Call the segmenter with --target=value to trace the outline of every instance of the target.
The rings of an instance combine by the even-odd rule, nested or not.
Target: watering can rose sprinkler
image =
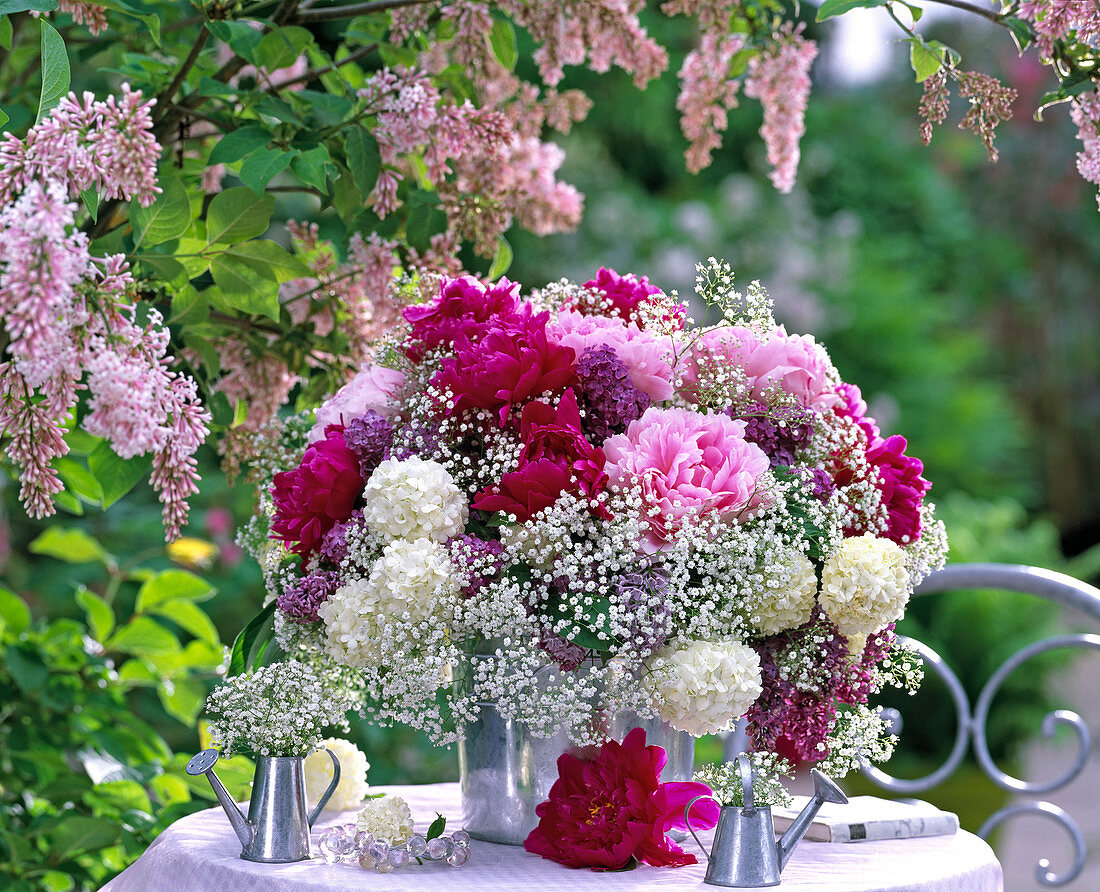
[[[242,845],[241,859],[265,863],[284,863],[306,860],[311,857],[309,831],[339,783],[341,772],[338,758],[330,749],[325,749],[333,762],[333,779],[313,810],[307,818],[303,756],[258,756],[247,820],[212,769],[220,754],[215,747],[198,752],[187,764],[186,771],[193,776],[205,774]]]
[[[736,758],[743,791],[742,806],[720,804],[720,813],[711,852],[707,851],[690,825],[689,811],[697,801],[715,797],[706,795],[694,797],[684,809],[685,822],[696,842],[707,856],[707,869],[703,882],[713,885],[738,888],[755,888],[779,885],[781,872],[825,801],[841,804],[849,800],[835,783],[816,770],[811,770],[815,788],[813,797],[802,810],[781,839],[776,842],[770,806],[757,806],[754,801],[755,768],[746,754],[742,753]]]

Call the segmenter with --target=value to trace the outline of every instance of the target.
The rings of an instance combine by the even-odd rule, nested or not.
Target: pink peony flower
[[[649,295],[662,293],[660,288],[650,284],[646,276],[639,277],[633,274],[620,275],[612,269],[601,267],[595,279],[585,282],[584,287],[601,291],[611,303],[614,310],[621,318],[628,321],[635,318],[636,309]]]
[[[853,384],[841,383],[834,389],[839,399],[834,408],[834,412],[843,417],[851,418],[864,432],[869,443],[880,438],[880,431],[874,419],[867,415],[867,403],[863,398],[859,387]]]
[[[364,415],[369,411],[373,411],[391,421],[400,411],[399,399],[404,383],[404,372],[375,364],[366,364],[354,377],[316,411],[316,422],[310,433],[309,439],[312,444],[327,436],[327,428],[331,425],[347,426],[351,421]]]
[[[704,414],[679,408],[664,409],[651,407],[637,421],[631,422],[625,434],[609,438],[603,445],[611,487],[639,487],[649,527],[640,545],[645,552],[654,553],[673,540],[688,519],[714,512],[727,522],[750,517],[762,500],[756,482],[770,467],[768,455],[744,437],[745,423],[720,414]]]
[[[588,759],[564,753],[558,760],[559,777],[550,790],[549,798],[535,809],[540,821],[524,842],[525,850],[570,867],[600,870],[622,870],[636,861],[656,866],[680,866],[696,863],[696,857],[680,848],[665,835],[669,829],[684,829],[683,811],[692,798],[713,792],[704,784],[692,782],[660,782],[659,777],[668,757],[662,747],[645,744],[645,730],[635,727],[622,742],[607,741]],[[719,807],[708,800],[697,803],[692,812],[692,827],[712,827],[717,823]]]
[[[494,286],[486,286],[471,275],[442,281],[439,294],[430,304],[406,307],[402,314],[412,327],[411,340],[415,343],[406,351],[410,359],[418,363],[426,351],[436,346],[450,344],[463,339],[472,343],[477,341],[489,327],[488,321],[498,316],[509,316],[517,310],[519,285],[503,277]]]
[[[589,346],[610,345],[627,368],[634,386],[648,396],[655,403],[670,399],[673,395],[672,374],[670,363],[673,353],[671,338],[641,330],[635,322],[628,323],[619,318],[586,315],[574,310],[563,310],[548,327],[548,337],[556,343],[572,348],[579,358]]]
[[[698,384],[706,369],[733,365],[744,370],[748,377],[753,399],[764,401],[768,389],[775,385],[796,398],[803,406],[821,411],[832,407],[842,401],[833,388],[831,378],[832,365],[825,350],[810,335],[788,335],[781,325],[763,342],[751,329],[741,326],[726,326],[708,330],[696,340],[691,351],[684,359],[681,394],[690,401],[698,400]]]
[[[606,487],[605,459],[602,451],[588,443],[581,430],[581,421],[575,392],[570,387],[565,393],[556,408],[538,401],[525,405],[521,418],[521,439],[524,444],[517,470],[504,475],[500,484],[481,491],[472,503],[473,508],[514,514],[521,522],[525,522],[538,511],[553,504],[563,491],[581,490],[593,499]]]
[[[449,412],[458,413],[470,408],[498,409],[501,427],[505,425],[512,406],[543,394],[560,391],[575,378],[574,367],[576,356],[571,348],[553,343],[547,337],[546,327],[549,316],[547,311],[533,316],[528,304],[524,313],[493,319],[480,341],[471,344],[468,340],[457,345],[456,356],[444,359],[441,370],[432,378],[433,385],[449,389],[455,398]]]
[[[879,489],[888,514],[886,537],[900,545],[910,544],[919,538],[921,531],[920,510],[924,496],[931,486],[930,482],[922,477],[923,464],[919,459],[903,454],[908,442],[902,435],[895,435],[882,439],[876,439],[867,450],[867,457],[872,466],[878,469],[880,476]]]
[[[325,534],[337,523],[350,517],[355,503],[366,484],[360,474],[358,457],[344,444],[344,426],[332,424],[325,429],[325,438],[308,447],[299,466],[293,470],[276,474],[272,490],[275,506],[275,516],[271,526],[273,537],[284,541],[291,551],[306,556],[316,550]]]

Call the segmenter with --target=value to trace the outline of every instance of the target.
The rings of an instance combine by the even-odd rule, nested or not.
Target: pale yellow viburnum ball
[[[841,634],[849,638],[874,632],[901,618],[911,593],[911,582],[903,550],[891,540],[870,534],[844,539],[839,548],[824,562],[819,602],[826,615],[837,627]]]
[[[376,799],[368,800],[358,814],[356,824],[358,830],[367,832],[377,840],[382,838],[392,846],[405,842],[412,836],[414,824],[410,808],[403,798],[391,795],[386,795]]]
[[[331,782],[333,775],[332,761],[325,748],[332,751],[339,761],[341,774],[337,786],[325,807],[326,811],[344,811],[359,807],[367,794],[369,788],[367,774],[370,766],[365,756],[359,748],[349,741],[338,738],[327,738],[321,743],[322,748],[312,752],[304,759],[304,775],[307,798],[313,809]]]
[[[801,552],[792,551],[786,564],[776,576],[768,579],[764,587],[756,593],[749,610],[749,620],[755,628],[765,635],[773,635],[785,630],[799,627],[810,619],[815,605],[818,585],[815,569],[811,561]]]

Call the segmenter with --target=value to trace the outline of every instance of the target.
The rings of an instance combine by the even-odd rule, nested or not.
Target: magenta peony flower
[[[648,528],[640,547],[652,554],[674,539],[686,519],[714,512],[727,521],[750,517],[761,502],[756,480],[771,467],[767,455],[755,444],[744,439],[745,423],[720,414],[705,414],[679,408],[662,409],[653,406],[627,428],[626,434],[610,438],[603,445],[611,487],[638,486],[647,512]]]
[[[655,866],[680,866],[696,863],[696,857],[680,848],[665,835],[669,829],[684,829],[683,810],[693,797],[713,793],[705,784],[690,782],[661,783],[658,777],[668,758],[661,746],[646,746],[644,729],[633,728],[621,744],[610,740],[586,760],[566,753],[558,758],[559,777],[550,790],[549,798],[535,809],[540,821],[524,842],[525,850],[570,867],[600,870],[619,870],[630,866],[633,860]],[[718,805],[708,800],[696,804],[691,813],[693,828],[714,827],[718,818]]]
[[[354,377],[316,411],[314,427],[310,431],[309,439],[311,443],[325,438],[328,426],[336,424],[345,427],[354,419],[364,416],[370,410],[391,421],[399,414],[399,400],[404,383],[404,373],[381,365],[366,364]]]
[[[476,342],[488,330],[488,321],[498,316],[509,316],[516,311],[519,285],[503,277],[494,286],[486,286],[471,275],[452,279],[444,279],[441,285],[440,294],[428,304],[404,308],[403,316],[412,326],[411,339],[414,343],[405,352],[415,362],[419,362],[427,350],[440,345],[455,343],[461,340]]]
[[[662,293],[660,288],[650,284],[646,276],[639,277],[633,274],[621,276],[612,269],[601,267],[595,279],[585,282],[584,287],[601,291],[611,303],[615,312],[625,320],[631,320],[635,315],[636,308],[650,295]]]
[[[617,317],[589,316],[573,310],[563,310],[548,327],[548,336],[554,342],[572,348],[578,357],[588,348],[601,345],[611,346],[629,371],[631,382],[655,403],[670,399],[673,394],[671,362],[674,350],[671,338],[642,330],[633,322],[628,323]]]
[[[853,384],[841,383],[834,389],[839,399],[833,410],[839,416],[851,418],[863,430],[869,443],[880,438],[880,431],[874,419],[867,415],[867,405],[858,386]]]
[[[524,444],[516,471],[504,475],[500,484],[482,490],[471,504],[473,508],[514,514],[523,523],[538,511],[553,504],[563,491],[580,490],[594,498],[606,487],[605,459],[602,451],[588,443],[581,430],[581,421],[575,392],[570,388],[565,393],[556,408],[538,400],[524,407],[521,418],[521,439]]]
[[[291,551],[307,557],[319,546],[325,534],[337,523],[350,517],[355,503],[365,485],[360,473],[358,456],[345,445],[342,426],[333,424],[325,429],[325,438],[308,447],[299,466],[293,470],[276,474],[272,490],[275,506],[275,515],[271,528],[273,537],[283,540]]]
[[[902,435],[894,435],[884,439],[879,439],[868,447],[867,457],[872,466],[878,469],[881,477],[878,487],[888,514],[888,523],[885,536],[901,546],[917,541],[921,532],[920,510],[924,496],[931,486],[930,482],[922,477],[923,464],[919,459],[903,454],[908,442]]]
[[[499,410],[500,425],[505,426],[512,406],[543,394],[560,391],[574,379],[575,352],[570,348],[552,343],[547,338],[546,326],[549,316],[547,311],[533,316],[528,304],[524,313],[494,319],[480,341],[476,343],[465,341],[456,348],[456,356],[443,359],[442,369],[431,380],[435,386],[448,388],[455,397],[450,412],[457,413],[472,407]]]

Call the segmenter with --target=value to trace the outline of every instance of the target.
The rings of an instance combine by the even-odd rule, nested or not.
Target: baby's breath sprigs
[[[755,752],[748,754],[755,771],[755,779],[752,786],[754,804],[758,806],[788,806],[793,798],[783,785],[782,777],[793,774],[793,768],[787,760],[775,753],[769,752]],[[723,806],[743,806],[743,786],[740,772],[735,761],[722,764],[707,764],[695,773],[694,780],[705,784],[711,788],[717,801]]]
[[[304,756],[319,746],[326,728],[333,726],[349,731],[346,712],[356,706],[347,695],[327,688],[315,672],[300,661],[293,660],[262,667],[229,679],[212,692],[206,702],[206,713],[210,719],[209,732],[213,743],[225,755],[241,753],[257,756]]]

